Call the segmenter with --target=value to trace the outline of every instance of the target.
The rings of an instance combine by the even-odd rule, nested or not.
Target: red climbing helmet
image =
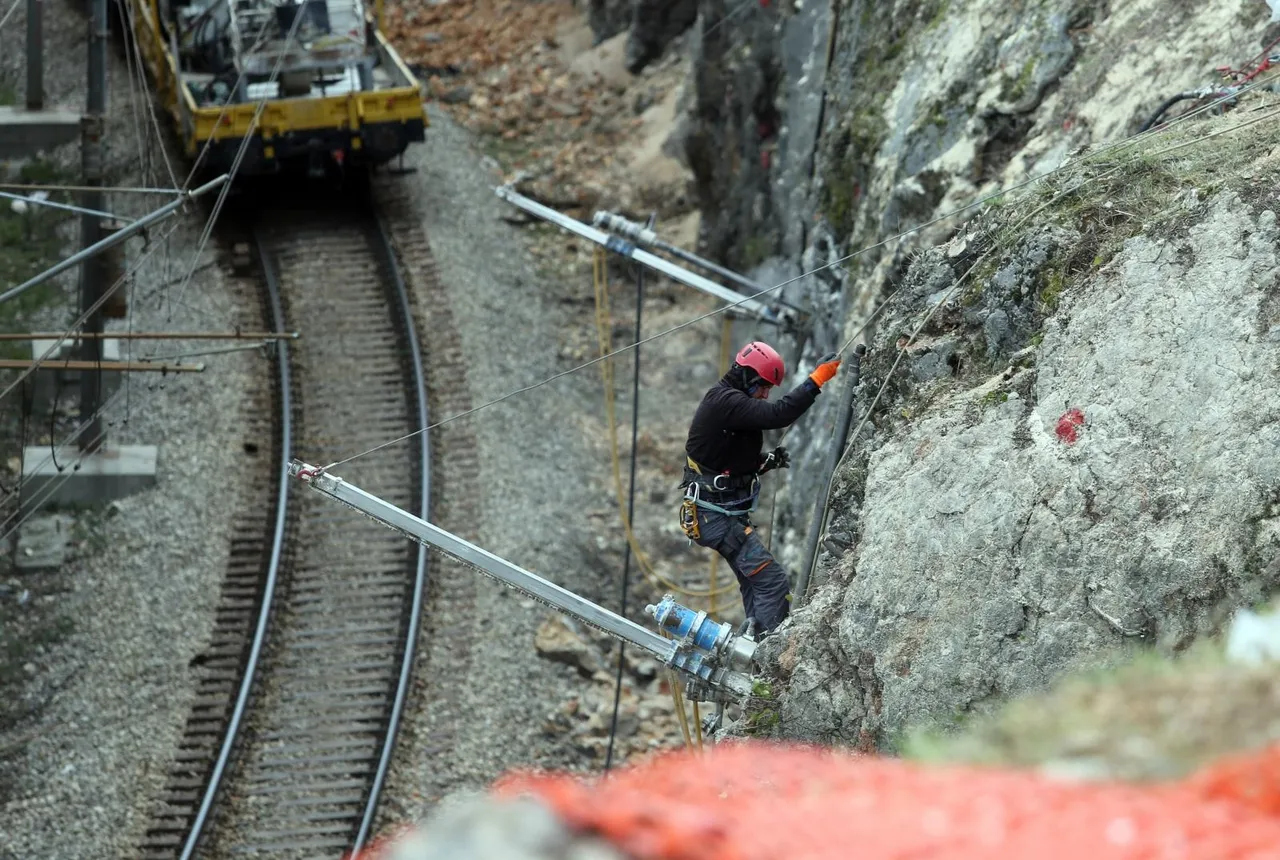
[[[751,368],[767,383],[771,385],[780,385],[785,375],[784,363],[780,355],[771,347],[763,342],[753,341],[742,348],[735,358],[735,362],[740,366]]]

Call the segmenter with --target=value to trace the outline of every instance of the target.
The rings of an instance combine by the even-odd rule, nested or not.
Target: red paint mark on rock
[[[1085,417],[1081,410],[1073,408],[1063,414],[1058,420],[1055,432],[1059,440],[1067,444],[1075,443],[1079,437],[1079,429],[1085,425]]]

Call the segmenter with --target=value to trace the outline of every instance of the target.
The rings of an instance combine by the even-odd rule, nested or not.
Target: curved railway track
[[[228,239],[251,252],[258,277],[241,282],[263,294],[268,329],[301,331],[301,340],[277,348],[273,381],[254,394],[244,446],[262,460],[255,472],[253,494],[235,522],[226,576],[211,645],[197,660],[200,686],[175,760],[138,856],[145,858],[227,857],[340,858],[368,842],[409,685],[425,590],[426,549],[317,495],[292,491],[286,475],[291,455],[328,463],[427,425],[425,381],[412,307],[386,227],[362,191],[353,200],[271,207],[236,218],[240,233]],[[424,434],[346,464],[352,480],[400,506],[428,517],[429,447]]]

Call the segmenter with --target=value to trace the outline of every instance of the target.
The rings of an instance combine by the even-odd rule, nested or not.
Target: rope
[[[721,378],[728,372],[733,343],[732,337],[733,319],[731,315],[724,315],[722,323],[719,364],[719,374]],[[708,614],[715,614],[718,610],[718,600],[719,592],[716,584],[720,554],[712,552],[709,562],[708,589],[711,593],[709,597]]]
[[[730,588],[701,590],[681,586],[658,573],[640,546],[632,528],[632,519],[627,513],[623,498],[614,391],[613,362],[609,351],[611,344],[611,318],[608,295],[607,256],[604,249],[597,247],[593,256],[593,273],[598,343],[604,359],[601,365],[615,495],[627,542],[644,576],[653,586],[691,597],[708,597],[729,592]]]
[[[673,701],[683,737],[686,747],[693,748],[693,741],[688,722],[688,717],[685,707],[679,679],[674,670],[669,668],[668,672]]]

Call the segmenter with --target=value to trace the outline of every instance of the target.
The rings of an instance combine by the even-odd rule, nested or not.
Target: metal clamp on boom
[[[689,697],[697,701],[724,701],[726,691],[743,696],[751,691],[750,671],[757,643],[749,637],[735,635],[730,626],[710,619],[705,611],[696,612],[675,602],[674,595],[667,593],[659,604],[646,606],[646,613],[655,619],[660,627],[675,638],[676,648],[667,664],[691,676],[687,687]]]

